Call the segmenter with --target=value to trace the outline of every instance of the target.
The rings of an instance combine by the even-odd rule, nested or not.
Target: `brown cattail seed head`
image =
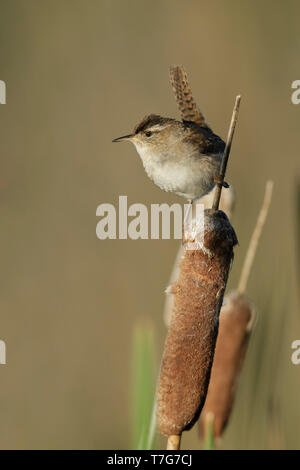
[[[254,308],[244,294],[235,291],[227,295],[220,314],[219,329],[209,386],[205,404],[200,417],[200,426],[201,434],[204,438],[206,416],[213,414],[213,428],[215,437],[220,437],[223,432],[228,421],[234,400],[238,378],[241,370],[247,347],[249,337],[254,318]]]
[[[162,434],[169,435],[180,435],[183,430],[190,428],[197,419],[205,400],[213,357],[218,328],[218,317],[223,298],[230,266],[233,256],[233,248],[237,241],[235,233],[226,215],[220,211],[204,210],[204,239],[202,248],[194,250],[186,250],[180,264],[179,278],[175,286],[174,310],[166,341],[162,362],[158,392],[158,425]]]
[[[163,315],[166,326],[169,327],[171,319],[174,304],[173,291],[172,284],[178,279],[179,273],[179,264],[180,260],[183,255],[184,246],[180,245],[175,261],[174,265],[169,282],[169,286],[165,289],[166,296],[164,310]],[[231,184],[230,187],[222,191],[220,203],[220,210],[226,213],[226,214],[230,220],[231,218],[235,204],[235,193]],[[198,200],[196,200],[193,204],[197,205],[199,204],[203,204],[205,208],[211,208],[213,201],[216,187],[212,191]]]

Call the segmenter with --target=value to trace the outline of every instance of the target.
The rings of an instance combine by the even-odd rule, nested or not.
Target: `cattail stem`
[[[265,193],[263,202],[256,224],[255,228],[252,234],[243,267],[240,279],[237,290],[241,293],[244,293],[246,290],[247,283],[253,263],[258,244],[271,202],[273,189],[273,181],[267,181],[266,186]]]
[[[216,184],[216,187],[214,199],[212,207],[213,210],[216,211],[219,209],[219,206],[224,179],[226,171],[227,165],[232,143],[234,133],[238,116],[239,109],[241,98],[240,94],[236,98],[231,121],[227,138],[227,140],[222,160],[220,169],[220,173],[221,174],[217,175],[219,180]]]
[[[181,434],[179,435],[172,435],[168,436],[167,445],[166,450],[179,450],[180,448],[181,438]]]

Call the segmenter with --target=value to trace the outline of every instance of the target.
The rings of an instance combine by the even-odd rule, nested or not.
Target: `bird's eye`
[[[145,134],[148,138],[149,137],[152,135],[152,132],[150,131],[146,131]]]

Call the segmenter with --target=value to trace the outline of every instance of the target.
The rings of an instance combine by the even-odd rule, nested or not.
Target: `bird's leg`
[[[214,182],[219,185],[221,185],[226,188],[229,188],[229,184],[225,181],[223,179],[221,175],[220,174],[216,174],[214,178]]]
[[[188,199],[189,208],[185,211],[184,209],[184,219],[182,225],[182,243],[184,242],[185,238],[185,225],[189,216],[190,212],[193,208],[192,204],[193,202],[193,200],[192,199]],[[185,204],[184,207],[185,209]]]

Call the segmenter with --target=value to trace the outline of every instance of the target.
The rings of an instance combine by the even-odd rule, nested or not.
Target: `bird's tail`
[[[173,90],[177,104],[181,114],[183,120],[187,121],[191,121],[196,123],[202,127],[209,128],[205,121],[205,119],[194,99],[188,82],[187,75],[183,67],[184,66],[170,66],[170,79]]]

